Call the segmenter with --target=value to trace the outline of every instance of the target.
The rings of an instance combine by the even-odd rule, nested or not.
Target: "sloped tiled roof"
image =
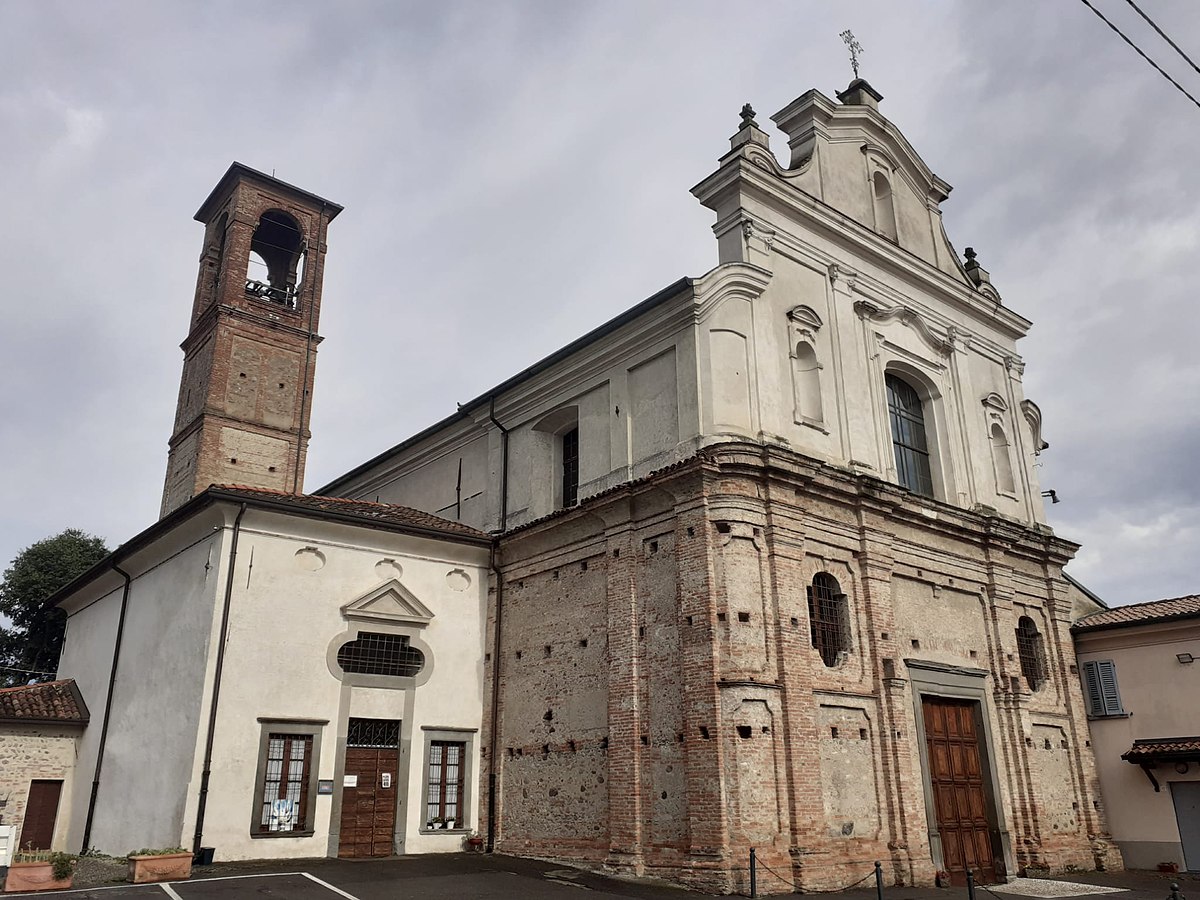
[[[228,495],[237,495],[249,500],[258,500],[282,507],[292,508],[299,512],[331,513],[369,520],[391,526],[409,527],[482,540],[490,540],[487,534],[469,526],[405,506],[342,498],[290,493],[257,487],[238,485],[213,485],[209,490]]]
[[[0,723],[10,722],[87,723],[90,714],[72,678],[58,681],[0,689]]]
[[[1078,620],[1072,627],[1073,632],[1081,632],[1196,617],[1200,618],[1200,594],[1111,608],[1094,613]]]
[[[1200,760],[1200,737],[1174,737],[1170,738],[1137,739],[1129,751],[1121,755],[1123,760],[1135,763],[1174,759],[1179,760]]]

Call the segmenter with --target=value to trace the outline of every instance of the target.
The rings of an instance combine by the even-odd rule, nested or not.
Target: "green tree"
[[[33,681],[50,681],[57,668],[65,626],[65,614],[60,610],[46,605],[45,600],[56,591],[106,556],[108,551],[102,538],[89,535],[78,529],[67,529],[59,535],[36,542],[15,557],[0,583],[0,612],[11,620],[8,627],[0,626],[0,685],[18,685]]]

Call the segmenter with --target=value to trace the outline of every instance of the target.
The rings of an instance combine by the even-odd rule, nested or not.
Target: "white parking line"
[[[302,872],[297,874],[303,875],[303,876],[348,900],[359,900],[355,896],[341,889],[336,887],[321,879],[306,872]]]
[[[166,883],[159,883],[159,887],[173,900],[183,900],[178,893]]]

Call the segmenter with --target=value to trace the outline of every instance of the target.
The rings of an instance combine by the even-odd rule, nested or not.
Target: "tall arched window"
[[[850,649],[849,616],[846,598],[835,578],[827,573],[822,572],[815,575],[807,593],[812,646],[818,651],[826,667],[835,667]]]
[[[1039,691],[1048,678],[1043,638],[1032,618],[1028,616],[1022,616],[1019,620],[1016,634],[1021,670],[1030,690],[1034,692]]]
[[[992,423],[990,437],[993,456],[997,490],[998,493],[1015,494],[1015,482],[1008,442],[1003,427],[998,423]]]
[[[912,386],[894,374],[888,374],[885,379],[887,391],[890,423],[898,482],[909,490],[927,497],[934,497],[923,403],[920,396]]]
[[[898,241],[896,220],[891,186],[884,172],[876,171],[873,177],[873,189],[876,230],[893,241]]]

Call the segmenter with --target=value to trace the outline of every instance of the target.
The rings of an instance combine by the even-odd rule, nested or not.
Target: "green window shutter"
[[[1089,716],[1096,717],[1123,715],[1124,711],[1121,703],[1116,673],[1115,663],[1110,660],[1085,661],[1082,668],[1084,692]]]
[[[1124,714],[1119,692],[1116,673],[1115,663],[1109,659],[1102,661],[1096,661],[1096,666],[1101,692],[1104,715],[1120,715]]]

